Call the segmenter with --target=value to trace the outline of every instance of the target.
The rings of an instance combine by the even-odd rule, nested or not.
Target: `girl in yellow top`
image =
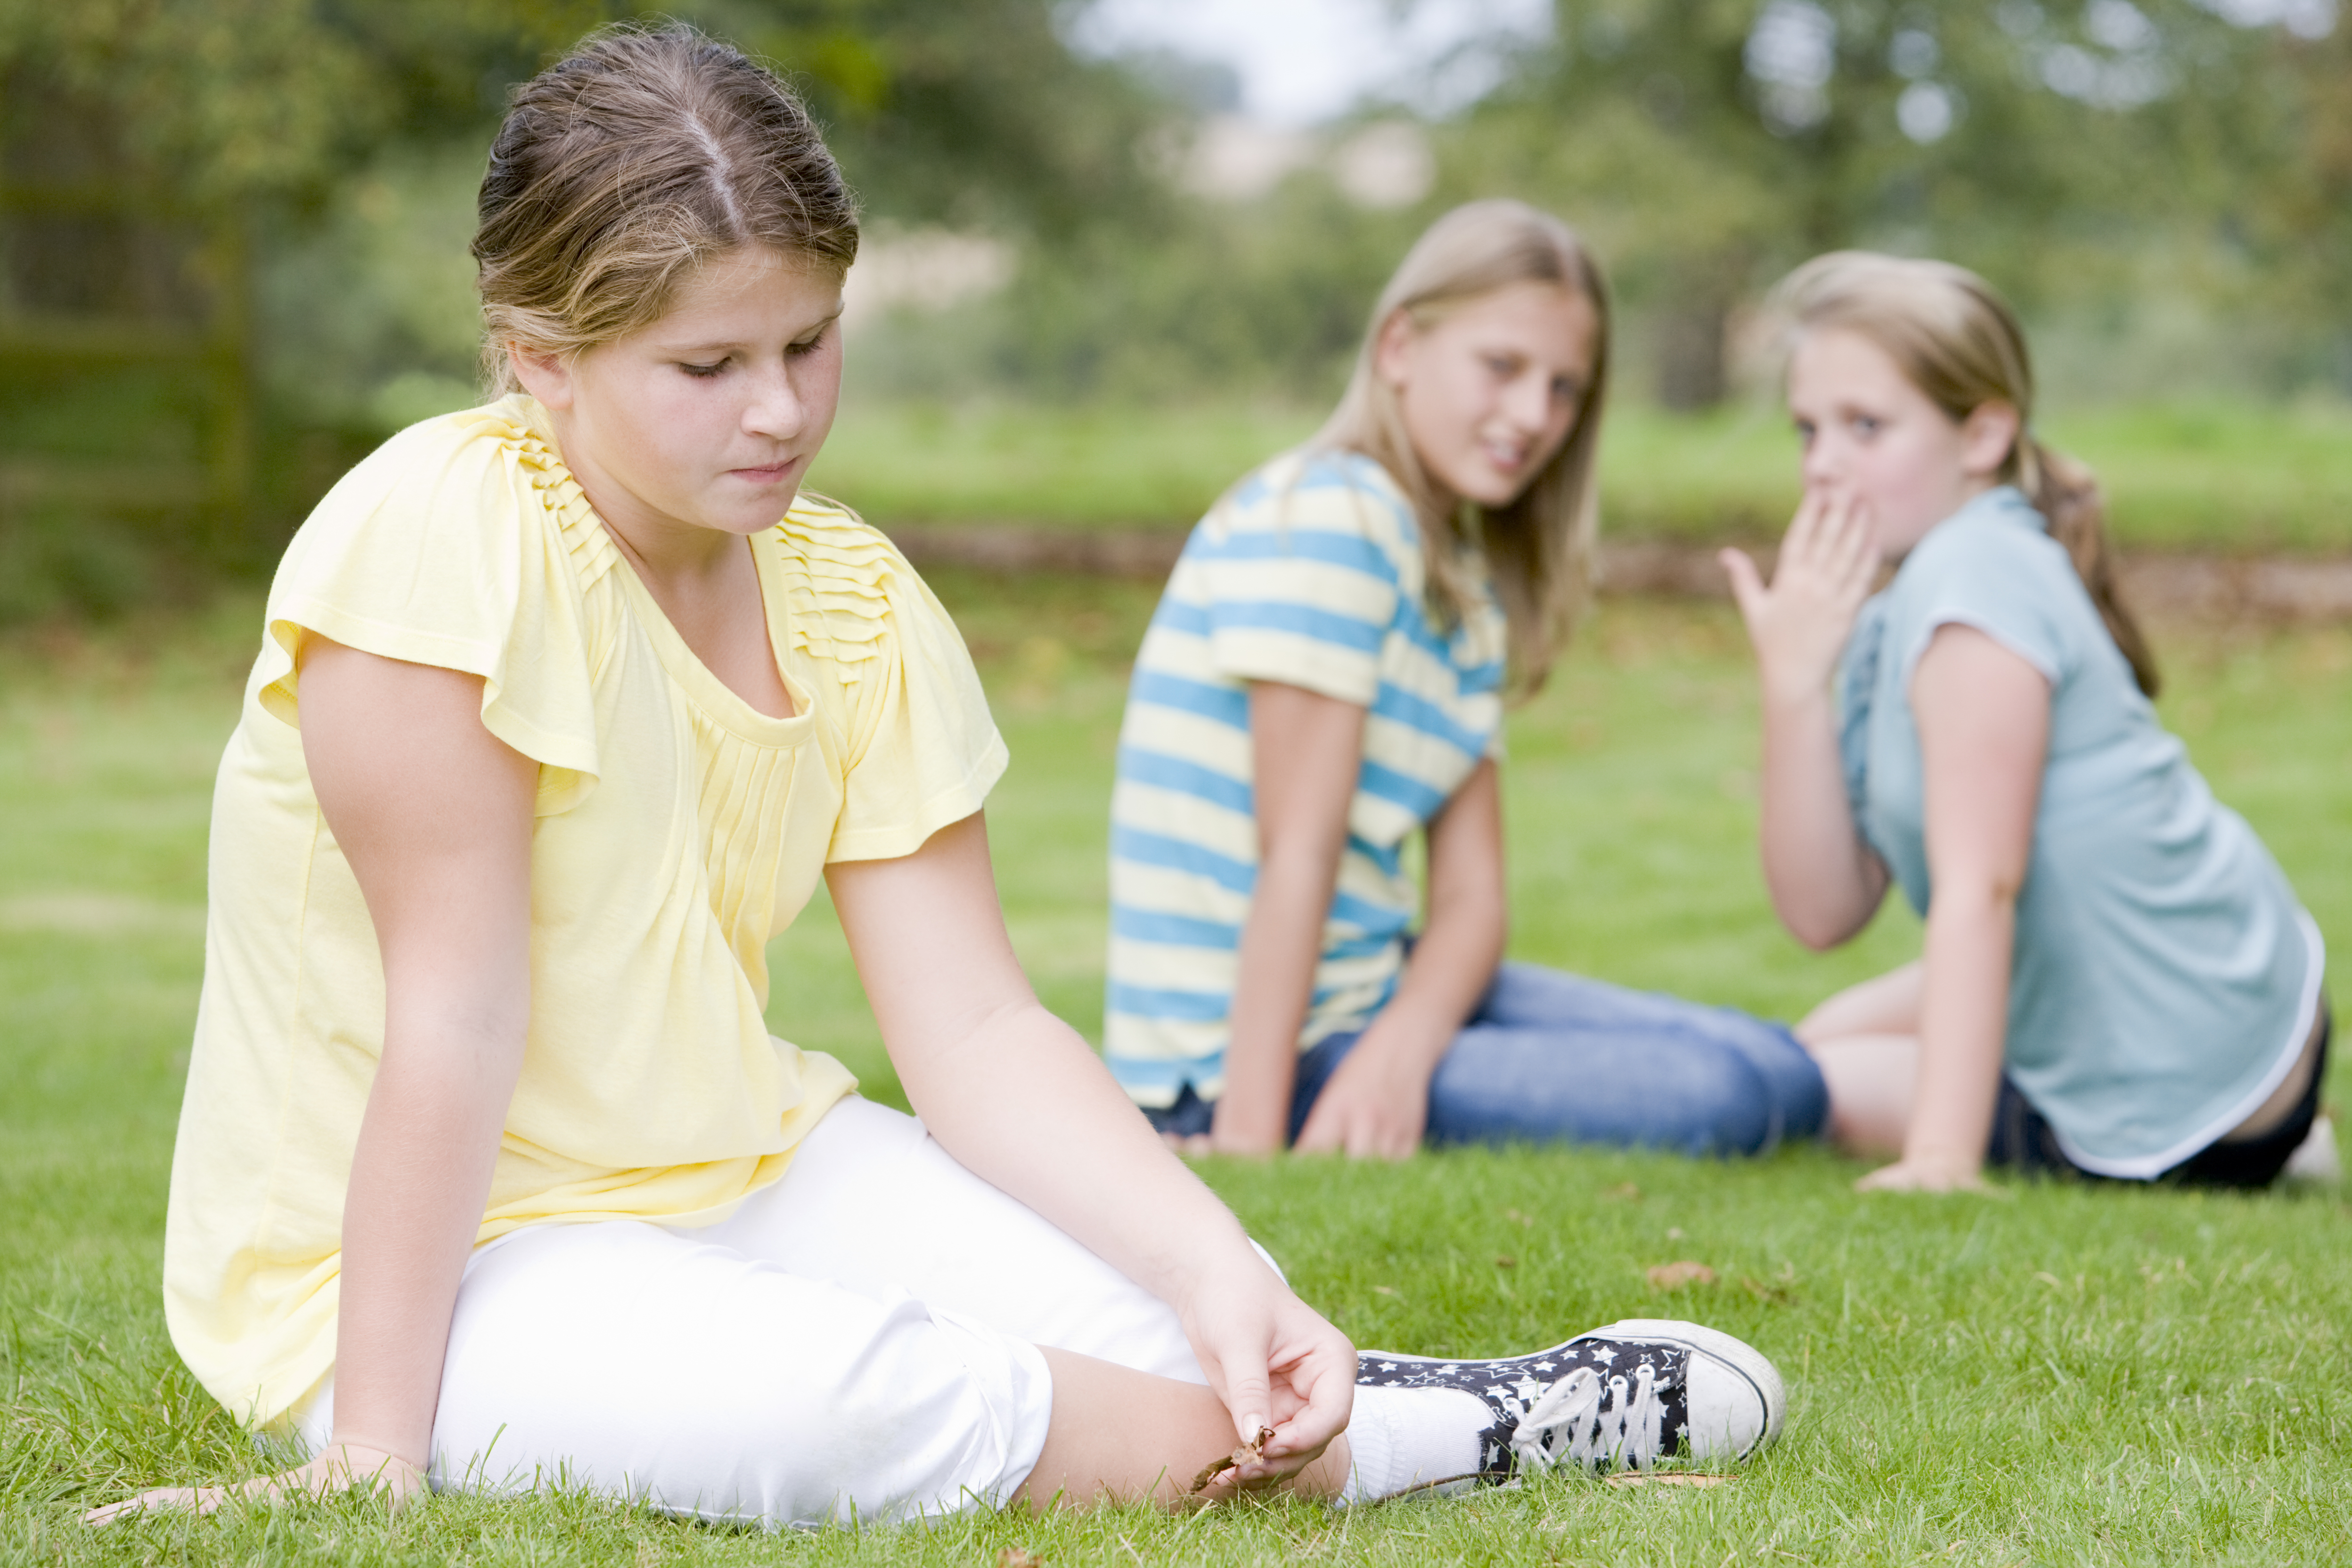
[[[688,29],[607,31],[520,90],[489,158],[476,247],[497,404],[404,431],[337,485],[288,550],[215,799],[206,977],[173,1176],[164,1289],[173,1342],[210,1392],[251,1424],[297,1432],[316,1457],[245,1490],[528,1485],[552,1475],[679,1511],[773,1523],[940,1511],[991,1499],[1153,1495],[1266,1427],[1259,1456],[1223,1481],[1347,1498],[1560,1458],[1648,1462],[1686,1428],[1699,1452],[1743,1451],[1779,1419],[1769,1365],[1732,1340],[1666,1325],[1559,1351],[1529,1394],[1559,1394],[1527,1422],[1455,1384],[1505,1374],[1393,1359],[1360,1399],[1352,1348],[1290,1291],[1223,1206],[1170,1155],[1076,1035],[1037,1005],[1004,939],[979,808],[1007,759],[952,624],[886,540],[845,512],[795,495],[835,406],[841,280],[857,243],[854,205],[798,102],[765,70]],[[765,949],[824,876],[919,1121],[861,1101],[840,1065],[767,1035]],[[93,1514],[224,1500],[218,1488],[152,1492]]]

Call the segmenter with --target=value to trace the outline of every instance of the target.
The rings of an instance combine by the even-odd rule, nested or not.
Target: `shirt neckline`
[[[770,749],[790,749],[803,743],[814,731],[814,699],[793,674],[785,651],[792,646],[785,589],[775,565],[778,530],[771,527],[747,538],[760,589],[767,644],[779,678],[795,709],[792,718],[779,718],[759,711],[710,670],[673,626],[564,459],[542,405],[525,396],[528,423],[562,478],[579,495],[588,519],[618,557],[613,572],[670,680],[690,702],[721,728],[748,743]]]

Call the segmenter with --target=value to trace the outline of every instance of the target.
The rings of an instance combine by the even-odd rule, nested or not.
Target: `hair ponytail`
[[[1796,330],[1835,327],[1859,332],[1887,353],[1913,384],[1956,423],[1989,403],[2006,403],[2018,413],[2021,430],[1997,477],[2018,487],[2047,521],[2050,536],[2064,548],[2112,639],[2128,663],[2141,692],[2153,698],[2159,687],[2158,669],[2147,638],[2120,600],[2105,520],[2105,500],[2095,474],[2084,465],[2043,445],[2030,434],[2033,405],[2033,378],[2023,332],[2010,308],[1982,278],[1954,264],[1848,250],[1822,256],[1798,268],[1775,289],[1774,303]]]
[[[2021,434],[2015,457],[2016,483],[2049,523],[2050,536],[2065,549],[2109,634],[2130,666],[2140,690],[2152,699],[2159,689],[2160,677],[2147,638],[2119,596],[2115,579],[2115,555],[2106,536],[2105,498],[2095,475],[2087,466],[2042,444],[2030,434]]]

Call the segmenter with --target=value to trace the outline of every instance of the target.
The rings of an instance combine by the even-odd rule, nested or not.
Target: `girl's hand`
[[[1278,1137],[1270,1140],[1258,1136],[1240,1136],[1213,1131],[1204,1133],[1184,1134],[1167,1132],[1161,1135],[1164,1142],[1175,1152],[1187,1157],[1222,1155],[1265,1160],[1281,1152],[1283,1146]]]
[[[398,1455],[356,1444],[334,1444],[303,1466],[234,1487],[161,1488],[89,1511],[83,1517],[84,1524],[97,1528],[149,1510],[189,1510],[207,1515],[232,1500],[276,1500],[299,1495],[322,1499],[355,1489],[379,1489],[395,1511],[428,1486],[424,1470]]]
[[[1719,555],[1757,654],[1768,703],[1805,700],[1823,694],[1860,607],[1868,595],[1878,563],[1868,524],[1853,500],[1817,490],[1807,493],[1782,542],[1774,575],[1768,587],[1753,561],[1742,551],[1726,549]]]
[[[1285,1071],[1278,1075],[1252,1074],[1254,1081],[1238,1084],[1229,1076],[1227,1090],[1215,1106],[1209,1133],[1192,1140],[1187,1152],[1265,1159],[1281,1153],[1286,1142],[1290,1099],[1288,1079],[1291,1059],[1280,1063]],[[1279,1079],[1276,1083],[1264,1081],[1270,1076]],[[1278,1096],[1268,1092],[1278,1088]]]
[[[1898,1163],[1880,1168],[1858,1179],[1854,1184],[1857,1191],[1915,1192],[1990,1191],[1983,1180],[1979,1162],[1968,1158],[1907,1157]]]
[[[1391,1048],[1369,1037],[1339,1064],[1318,1095],[1294,1146],[1298,1152],[1344,1152],[1349,1157],[1402,1161],[1418,1150],[1426,1129],[1431,1068],[1415,1055]]]
[[[1238,1255],[1227,1267],[1201,1275],[1176,1305],[1189,1340],[1214,1394],[1226,1405],[1240,1441],[1246,1444],[1265,1426],[1276,1435],[1263,1445],[1260,1458],[1242,1466],[1234,1480],[1244,1489],[1264,1486],[1295,1475],[1318,1458],[1346,1426],[1352,1411],[1356,1349],[1337,1329],[1298,1300],[1254,1250]]]

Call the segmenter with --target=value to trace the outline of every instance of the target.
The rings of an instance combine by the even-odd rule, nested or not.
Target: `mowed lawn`
[[[1779,1361],[1793,1390],[1786,1440],[1718,1488],[1614,1487],[1571,1476],[1465,1502],[1342,1510],[1253,1503],[1177,1518],[1130,1507],[1073,1519],[999,1512],[914,1528],[772,1536],[688,1525],[575,1496],[434,1500],[391,1521],[364,1500],[80,1530],[77,1511],[142,1484],[252,1475],[264,1461],[179,1367],[163,1333],[157,1286],[170,1145],[200,973],[205,833],[211,776],[255,634],[249,598],[203,615],[0,647],[0,1563],[994,1563],[1018,1550],[1052,1563],[2138,1563],[2340,1562],[2352,1513],[2352,1211],[2336,1190],[2242,1197],[2048,1185],[1939,1199],[1853,1194],[1858,1166],[1809,1148],[1737,1164],[1572,1150],[1448,1152],[1392,1169],[1320,1160],[1202,1166],[1301,1289],[1362,1345],[1434,1353],[1496,1354],[1628,1315],[1689,1315],[1744,1336]],[[1605,603],[1549,692],[1514,719],[1507,784],[1517,955],[1791,1016],[1836,985],[1910,955],[1916,925],[1893,910],[1849,952],[1817,958],[1776,931],[1754,867],[1754,702],[1737,622],[1715,607]],[[944,576],[937,583],[977,649],[1016,761],[991,805],[992,844],[1015,938],[1045,997],[1091,1034],[1098,1028],[1107,796],[1123,666],[1152,595],[1133,585]],[[2255,822],[2336,944],[2352,943],[2352,631],[2167,628],[2158,637],[2173,683],[2163,706],[2220,793]],[[824,904],[776,943],[774,1028],[851,1061],[880,1099],[896,1090]],[[1644,1270],[1685,1258],[1709,1266],[1717,1283],[1655,1291]]]

